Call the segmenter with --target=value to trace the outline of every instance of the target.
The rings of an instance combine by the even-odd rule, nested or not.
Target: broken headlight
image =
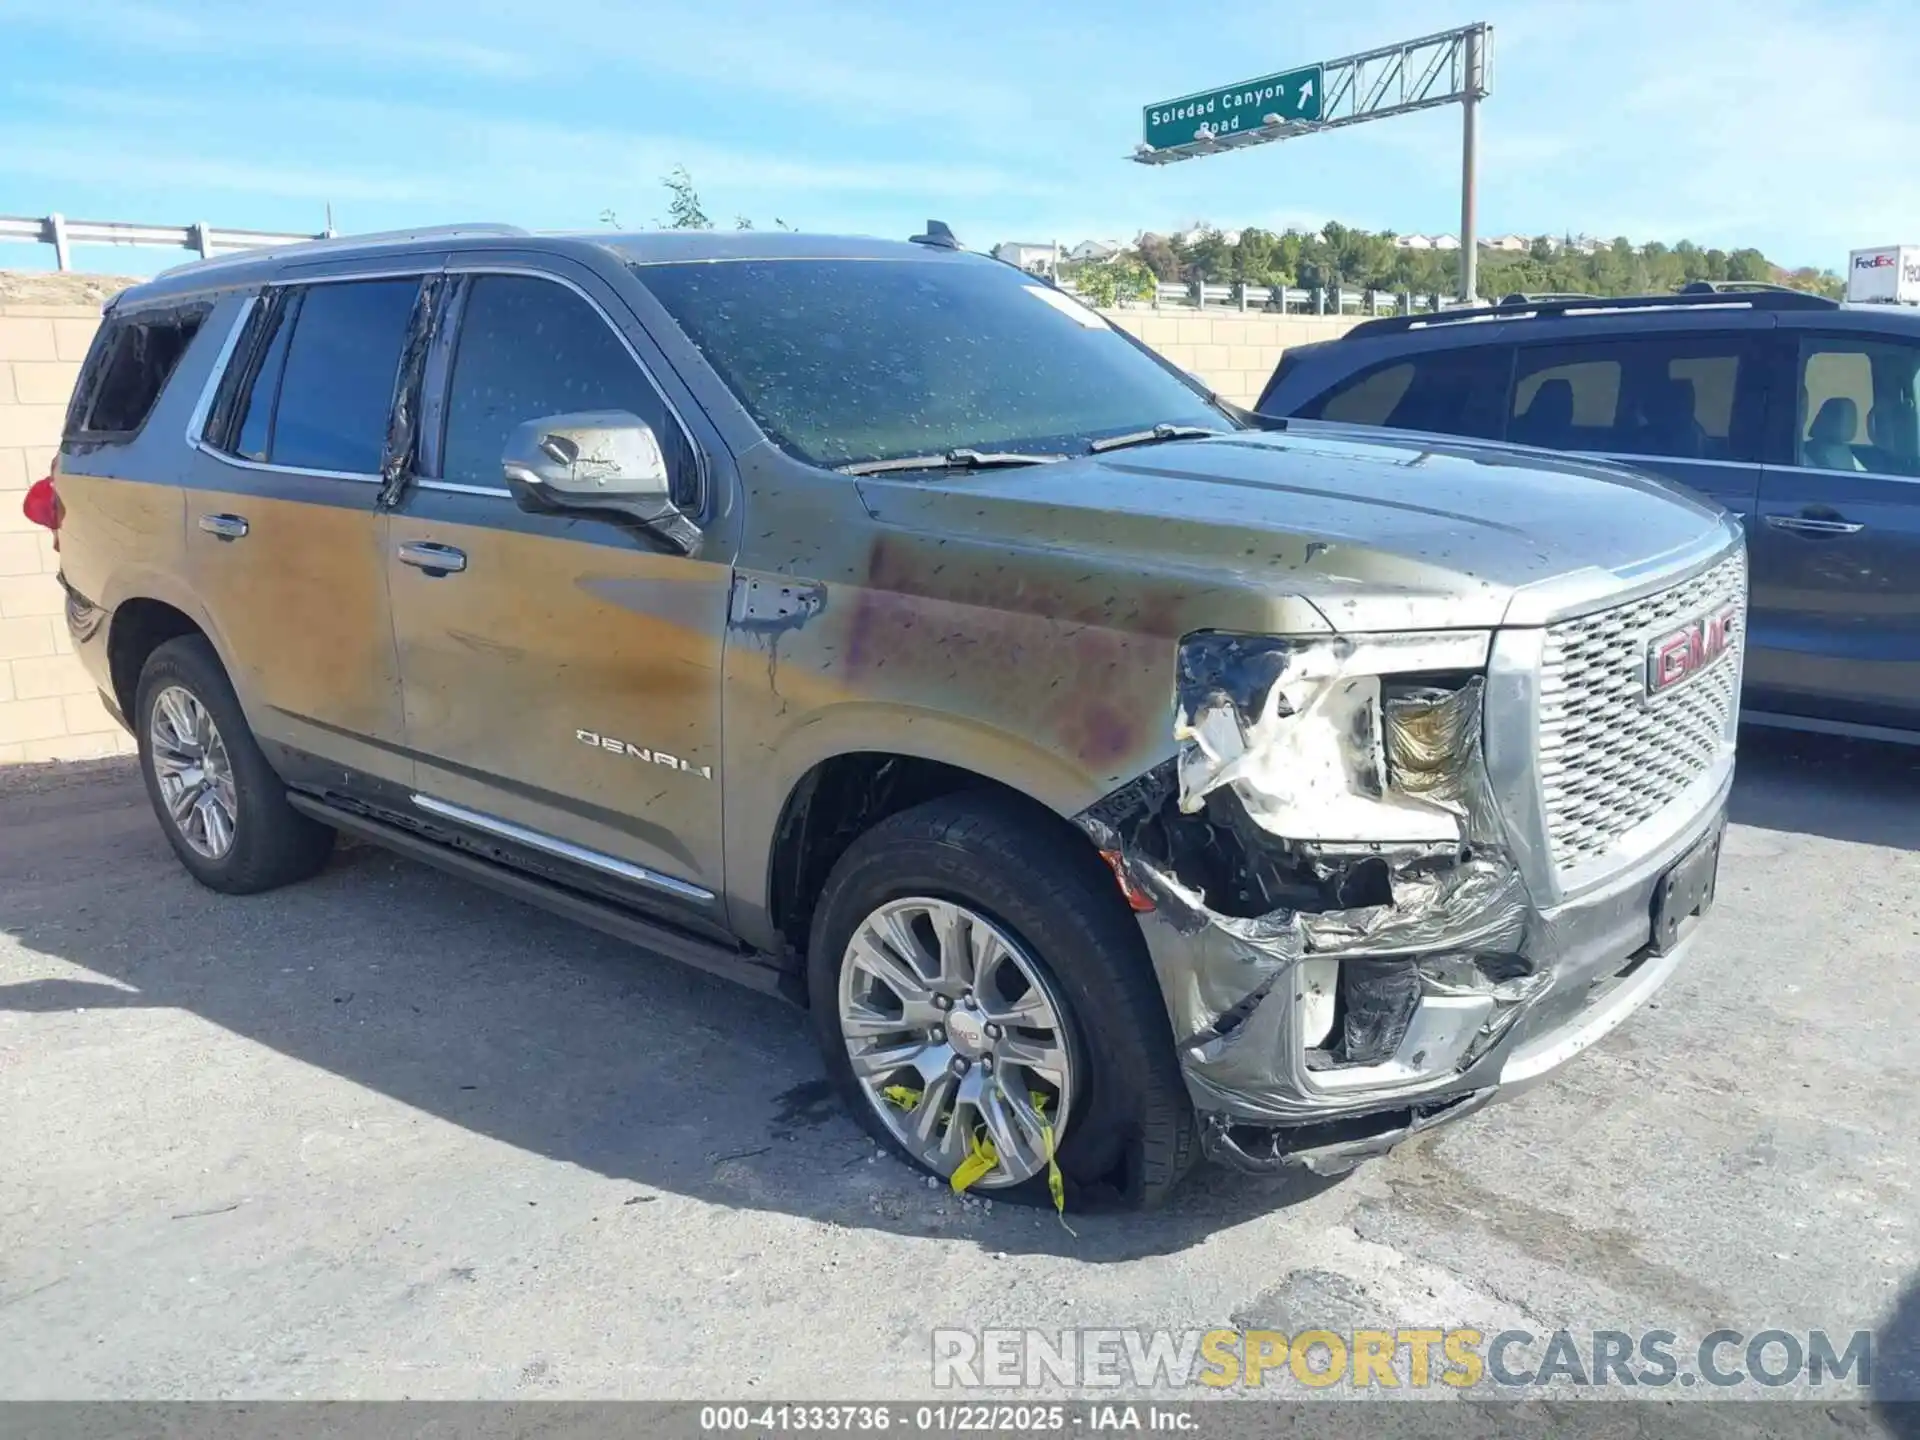
[[[1428,632],[1365,636],[1255,637],[1206,632],[1187,637],[1180,646],[1176,685],[1179,799],[1181,811],[1196,814],[1214,789],[1230,786],[1256,826],[1294,842],[1432,843],[1460,840],[1462,772],[1478,732],[1480,685],[1467,683],[1485,667],[1492,636],[1479,632]]]

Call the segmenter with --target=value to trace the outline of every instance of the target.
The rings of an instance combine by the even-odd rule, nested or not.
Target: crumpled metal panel
[[[1459,838],[1459,818],[1444,807],[1388,791],[1383,737],[1380,732],[1381,688],[1379,675],[1355,665],[1355,646],[1349,641],[1292,644],[1225,636],[1192,638],[1183,647],[1174,737],[1179,744],[1180,809],[1196,814],[1210,791],[1230,786],[1256,825],[1293,840],[1366,840],[1386,843]]]
[[[1382,1013],[1365,1041],[1378,1051],[1430,982],[1410,966],[1427,952],[1521,952],[1534,910],[1524,882],[1508,854],[1481,747],[1484,683],[1476,677],[1455,688],[1396,686],[1383,694],[1379,674],[1350,675],[1350,645],[1222,638],[1213,655],[1182,655],[1176,731],[1181,747],[1172,775],[1153,771],[1078,817],[1130,889],[1154,902],[1142,921],[1190,1088],[1200,1109],[1293,1124],[1328,1110],[1348,1113],[1406,1103],[1395,1098],[1335,1100],[1300,1093],[1293,1014],[1304,958],[1382,959]],[[1178,811],[1170,823],[1203,826],[1208,794],[1224,787],[1304,874],[1336,881],[1343,865],[1386,865],[1393,903],[1347,908],[1284,908],[1249,917],[1223,913],[1142,846],[1143,817]],[[1484,1045],[1505,1030],[1543,976],[1498,990],[1485,980],[1473,987],[1500,1002]],[[1435,994],[1473,981],[1464,974],[1440,978]],[[1315,779],[1302,784],[1297,762],[1304,753]],[[1388,836],[1352,832],[1380,820]]]
[[[1405,953],[1439,949],[1518,950],[1532,909],[1530,896],[1508,850],[1483,756],[1484,685],[1477,678],[1454,692],[1421,690],[1387,701],[1389,747],[1409,758],[1447,760],[1439,771],[1419,773],[1418,792],[1425,802],[1457,816],[1464,857],[1406,859],[1393,868],[1393,905],[1303,917],[1309,944],[1317,953]],[[1417,712],[1419,724],[1392,723]]]

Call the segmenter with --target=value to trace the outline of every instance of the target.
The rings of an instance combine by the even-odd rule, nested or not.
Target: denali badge
[[[712,779],[711,766],[697,766],[664,752],[637,746],[619,739],[586,729],[577,729],[575,733],[577,741],[588,746],[670,768],[705,779]]]
[[[1739,606],[1727,604],[1689,622],[1677,630],[1652,640],[1647,647],[1645,687],[1648,698],[1661,696],[1696,678],[1728,653],[1739,616]]]

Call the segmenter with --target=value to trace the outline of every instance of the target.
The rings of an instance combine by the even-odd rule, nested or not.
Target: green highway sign
[[[1145,144],[1155,149],[1192,144],[1204,130],[1216,139],[1261,129],[1272,115],[1289,124],[1319,122],[1323,113],[1324,66],[1314,65],[1192,94],[1143,108],[1143,135]]]

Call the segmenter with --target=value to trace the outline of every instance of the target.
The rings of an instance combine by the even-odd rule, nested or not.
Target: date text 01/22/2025
[[[700,1407],[699,1426],[702,1434],[808,1432],[881,1433],[1116,1433],[1128,1431],[1186,1432],[1198,1429],[1198,1416],[1190,1406],[1099,1403],[1041,1404],[961,1403],[927,1405],[811,1404],[714,1405]]]

